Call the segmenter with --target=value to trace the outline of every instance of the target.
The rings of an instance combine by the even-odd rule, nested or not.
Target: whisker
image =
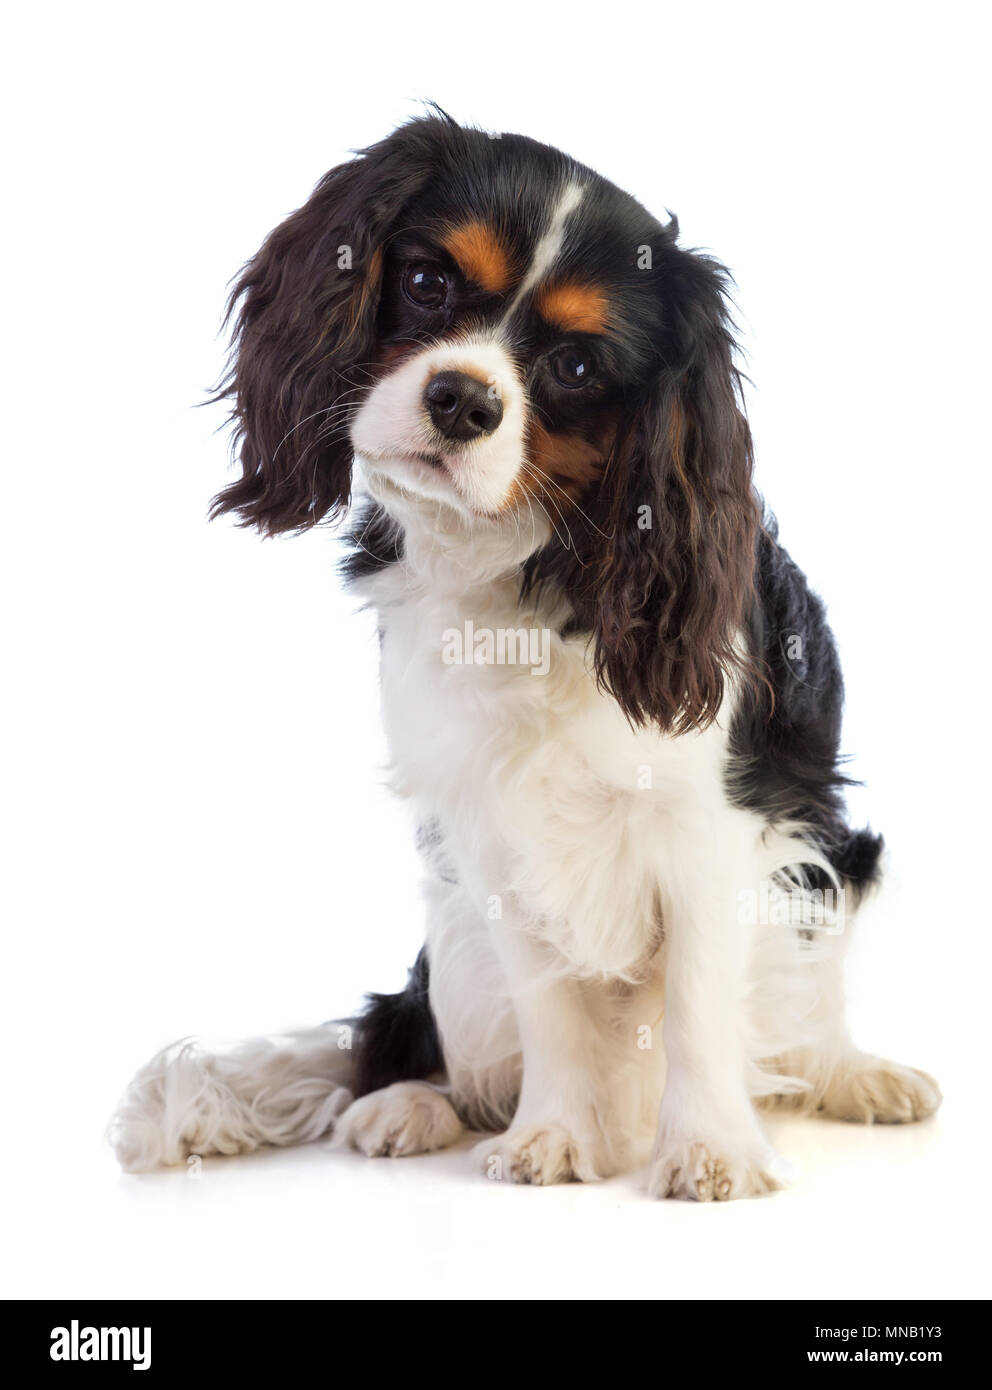
[[[566,549],[575,550],[571,535],[561,512],[553,498],[547,499],[554,504],[568,536],[568,544],[563,540],[553,519],[541,499],[535,495],[533,498],[545,513],[554,533],[560,544],[564,545]],[[522,468],[526,474],[529,466],[524,461]],[[529,499],[531,495],[527,494]]]
[[[591,518],[554,478],[549,475],[531,460],[527,460],[528,467],[536,470],[550,484],[558,489],[574,508],[603,539],[609,540],[613,537],[602,531]]]
[[[577,557],[578,553],[576,547],[562,509],[554,497],[549,494],[547,499],[554,507],[557,512],[568,537],[568,544],[566,548],[573,550]],[[536,466],[525,460],[522,463],[522,468],[526,475],[533,479],[536,477],[531,470]]]

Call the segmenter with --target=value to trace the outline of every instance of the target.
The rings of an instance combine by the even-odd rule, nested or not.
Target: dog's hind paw
[[[401,1157],[438,1150],[454,1143],[462,1131],[461,1121],[448,1099],[434,1087],[425,1082],[399,1082],[356,1099],[338,1118],[333,1131],[332,1148],[351,1147],[371,1157]]]
[[[930,1117],[941,1104],[942,1096],[937,1082],[925,1072],[868,1055],[860,1055],[837,1069],[826,1088],[821,1104],[822,1113],[848,1122],[897,1124],[910,1123]]]

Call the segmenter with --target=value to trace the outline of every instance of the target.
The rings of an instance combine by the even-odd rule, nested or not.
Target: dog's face
[[[680,728],[705,723],[716,711],[746,604],[758,514],[751,486],[750,439],[741,409],[719,265],[678,247],[675,219],[662,225],[625,193],[557,151],[519,136],[490,137],[437,117],[414,122],[322,179],[309,201],[272,234],[236,286],[236,354],[226,393],[234,398],[243,476],[218,498],[218,511],[233,510],[268,534],[309,527],[347,503],[356,454],[381,500],[414,493],[451,508],[482,529],[539,506],[551,523],[522,576],[523,583],[554,583],[569,593],[578,624],[594,634],[596,671],[630,716]]]
[[[374,359],[376,383],[364,397],[351,427],[351,439],[368,470],[482,516],[495,516],[537,500],[550,509],[569,508],[596,486],[614,444],[623,404],[649,380],[663,327],[660,301],[645,278],[660,228],[636,203],[595,175],[569,167],[555,152],[513,137],[479,139],[461,178],[439,178],[404,209],[402,222],[385,246]]]

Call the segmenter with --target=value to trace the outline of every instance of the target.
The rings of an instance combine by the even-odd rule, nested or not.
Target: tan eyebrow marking
[[[547,322],[566,332],[579,332],[600,334],[605,331],[608,314],[607,300],[603,291],[595,286],[573,282],[540,290],[536,300],[537,309]]]
[[[508,289],[512,278],[512,261],[498,233],[484,222],[472,221],[450,230],[442,243],[465,275],[489,293],[498,293]]]

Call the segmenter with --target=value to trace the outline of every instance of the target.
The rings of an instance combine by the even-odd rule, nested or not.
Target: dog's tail
[[[265,1144],[283,1146],[311,1142],[331,1132],[336,1120],[354,1098],[397,1081],[434,1077],[444,1071],[441,1048],[428,997],[429,976],[426,954],[422,951],[411,973],[406,989],[395,995],[373,995],[360,1017],[249,1041],[223,1051],[207,1051],[195,1040],[183,1040],[159,1052],[131,1081],[110,1124],[107,1135],[123,1169],[136,1172],[183,1163],[192,1155],[248,1153]]]
[[[354,1062],[349,1052],[349,1024],[328,1024],[319,1028],[254,1039],[227,1050],[209,1052],[195,1039],[185,1039],[162,1050],[132,1079],[111,1122],[107,1136],[124,1170],[138,1172],[182,1163],[191,1155],[247,1153],[264,1144],[287,1145],[315,1140],[332,1128],[335,1118],[351,1102]]]

